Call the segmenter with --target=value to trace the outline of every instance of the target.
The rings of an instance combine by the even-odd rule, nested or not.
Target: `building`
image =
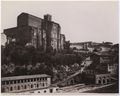
[[[32,39],[32,27],[28,26],[24,26],[26,27],[17,27],[6,29],[5,28],[4,32],[7,37],[7,44],[14,43],[24,46],[28,44],[28,43],[32,43],[30,44],[34,45],[35,49],[36,48],[36,44],[35,46],[34,43]]]
[[[88,69],[84,71],[83,76],[83,81],[87,84],[93,84],[102,85],[111,83],[111,74],[107,73],[101,74],[94,70],[92,70]]]
[[[101,85],[105,84],[109,84],[111,81],[111,75],[109,74],[96,74],[95,77],[95,84],[103,84]]]
[[[50,20],[52,19],[51,15],[48,14],[44,16],[43,25],[43,29],[46,34],[47,39],[46,37],[47,45],[47,51],[53,50],[54,51],[59,51],[60,49],[60,38],[61,28],[59,24]]]
[[[57,93],[59,91],[59,87],[52,86],[44,88],[34,90],[30,90],[25,92],[21,92],[27,94],[28,93],[32,93],[36,94],[43,93]]]
[[[60,49],[63,50],[64,49],[65,41],[65,35],[64,34],[60,34]]]
[[[48,90],[48,88],[50,93],[55,92],[55,89],[58,87],[50,87],[51,85],[51,76],[44,74],[40,74],[42,75],[35,75],[19,76],[7,77],[3,77],[1,80],[1,91],[4,93],[29,93],[33,92],[31,93],[36,92],[40,93],[42,92],[46,93]]]
[[[111,74],[117,74],[118,68],[118,64],[108,64],[108,72]]]
[[[110,51],[112,46],[113,46],[113,44],[109,42],[98,43],[89,41],[90,42],[85,42],[75,43],[71,43],[70,47],[73,49],[73,48],[79,50],[83,50],[91,52],[97,51],[98,52],[109,52]]]
[[[61,28],[59,24],[55,22],[52,21],[52,16],[48,14],[46,15],[44,15],[44,19],[42,19],[40,18],[27,13],[22,13],[18,16],[17,21],[17,27],[5,29],[4,32],[7,38],[7,44],[11,43],[12,42],[16,42],[14,43],[19,44],[23,46],[30,45],[31,45],[38,49],[43,50],[46,52],[46,51],[50,52],[48,51],[57,51],[61,50],[60,47],[61,46],[62,46],[60,42],[61,42],[60,37],[61,32]]]
[[[79,50],[82,49],[83,49],[83,44],[79,43],[71,43],[70,46],[70,48]]]
[[[78,53],[80,50],[84,51],[82,50],[86,51],[93,52],[95,48],[94,45],[95,47],[95,43],[93,42],[81,42],[79,43],[71,43],[70,47],[73,49],[75,49],[79,50]]]

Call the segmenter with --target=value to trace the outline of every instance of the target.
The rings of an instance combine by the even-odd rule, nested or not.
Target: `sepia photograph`
[[[1,93],[5,93],[10,94],[12,93],[17,94],[28,94],[32,95],[39,94],[66,94],[66,93],[75,95],[83,93],[87,94],[94,93],[100,94],[105,93],[119,93],[119,5],[117,0],[115,1],[19,1],[1,1]]]

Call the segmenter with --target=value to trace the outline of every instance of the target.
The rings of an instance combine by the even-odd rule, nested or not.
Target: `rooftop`
[[[1,79],[2,81],[9,80],[16,80],[23,79],[36,78],[48,77],[52,77],[49,75],[45,74],[41,74],[39,75],[30,75],[18,76],[5,77],[2,77]]]

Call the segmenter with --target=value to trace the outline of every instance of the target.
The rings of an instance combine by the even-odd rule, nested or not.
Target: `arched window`
[[[43,78],[39,78],[40,82],[42,79]]]
[[[58,91],[58,89],[55,90]]]
[[[20,86],[18,86],[18,90],[20,90]]]
[[[33,88],[33,85],[31,85],[31,88]]]
[[[50,93],[53,93],[53,89],[50,89]]]
[[[28,87],[25,85],[24,88],[25,89]]]
[[[16,84],[16,80],[15,79],[14,84]]]
[[[105,84],[105,79],[103,79],[103,84]]]
[[[43,87],[45,85],[43,82]]]
[[[107,79],[107,83],[109,83],[109,79]]]
[[[37,84],[37,89],[39,86],[39,84]]]
[[[21,83],[23,83],[23,80],[21,80]]]
[[[10,91],[13,91],[13,87],[10,87]]]
[[[32,77],[31,82],[33,82],[33,78]]]
[[[101,80],[98,80],[98,84],[101,84]]]
[[[16,86],[14,86],[14,90],[16,90]]]

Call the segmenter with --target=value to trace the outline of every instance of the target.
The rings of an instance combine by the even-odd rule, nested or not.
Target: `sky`
[[[118,17],[119,19],[118,6],[118,2],[110,1],[61,1],[57,2],[53,1],[28,1],[4,1],[3,3],[2,1],[1,9],[2,15],[1,13],[2,29],[2,33],[3,31],[3,30],[9,28],[18,26],[17,25],[17,16],[23,12],[25,12],[36,16],[42,18],[46,14],[51,14],[52,16],[52,21],[59,23],[61,27],[61,33],[66,35],[66,40],[70,40],[70,42],[83,42],[87,41],[100,42],[104,42],[102,41],[109,42],[118,43],[119,37],[119,22]],[[1,35],[2,40],[2,44],[6,42],[5,36]]]

